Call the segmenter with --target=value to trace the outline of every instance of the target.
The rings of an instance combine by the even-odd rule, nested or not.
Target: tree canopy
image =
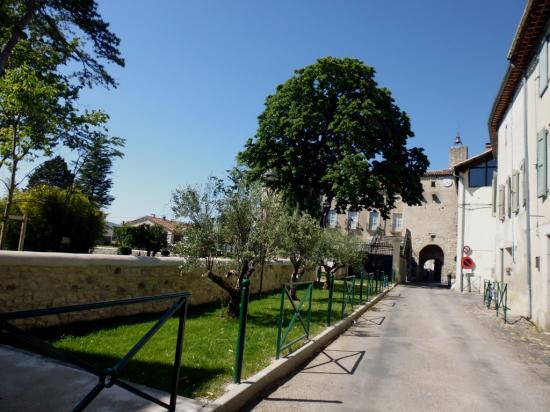
[[[47,46],[63,56],[67,60],[76,62],[75,67],[81,67],[76,73],[81,84],[102,84],[108,86],[116,86],[116,82],[105,68],[105,63],[113,63],[124,67],[124,60],[121,56],[119,49],[120,39],[109,30],[109,24],[102,19],[97,10],[97,2],[93,0],[9,0],[1,2],[0,9],[0,77],[9,65],[13,65],[13,57],[17,57],[20,42],[33,38],[37,46]],[[81,38],[77,37],[76,32]]]
[[[277,87],[275,94],[267,97],[264,111],[259,117],[259,126],[255,137],[248,140],[237,159],[249,169],[248,175],[251,180],[261,180],[267,173],[277,177],[266,182],[268,186],[281,192],[287,203],[318,217],[327,214],[331,203],[335,200],[336,210],[377,208],[385,217],[393,207],[398,194],[407,205],[420,204],[423,198],[420,177],[426,170],[429,163],[421,148],[407,148],[407,140],[415,135],[411,130],[409,117],[395,103],[389,90],[378,86],[374,78],[375,70],[356,59],[326,57],[307,67],[297,70],[291,78]],[[327,206],[321,209],[322,199]]]

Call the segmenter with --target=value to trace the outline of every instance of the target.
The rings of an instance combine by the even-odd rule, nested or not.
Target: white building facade
[[[460,291],[483,291],[483,280],[494,280],[495,268],[495,240],[496,218],[493,203],[493,182],[496,175],[496,162],[490,149],[483,153],[457,164],[454,168],[457,180],[458,198],[456,267],[456,280],[453,285],[453,289]],[[468,256],[474,261],[473,269],[463,269],[461,262],[464,256]]]
[[[491,140],[498,163],[498,172],[494,187],[494,212],[496,219],[494,279],[508,283],[508,304],[513,314],[525,316],[531,319],[542,329],[550,330],[550,201],[549,197],[548,132],[550,125],[550,91],[548,85],[548,43],[550,32],[550,2],[542,0],[529,0],[508,55],[510,64],[494,104],[489,121]]]

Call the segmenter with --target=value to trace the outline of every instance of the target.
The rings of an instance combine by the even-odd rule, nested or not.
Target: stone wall
[[[185,291],[193,293],[189,304],[194,305],[218,301],[226,298],[226,293],[198,271],[182,273],[179,268],[182,262],[180,258],[170,257],[146,257],[27,252],[2,252],[0,254],[0,312],[33,309],[152,295]],[[131,305],[112,308],[30,319],[20,324],[26,327],[42,327],[79,321],[150,312],[156,312],[170,305],[167,301],[162,303]],[[277,289],[284,283],[289,281],[292,266],[287,262],[275,262],[266,266],[264,273],[263,290],[267,291]],[[259,291],[259,272],[251,279],[252,293]],[[313,280],[314,272],[307,274],[305,280]]]

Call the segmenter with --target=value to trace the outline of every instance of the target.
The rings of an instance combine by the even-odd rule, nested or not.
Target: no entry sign
[[[461,261],[462,268],[465,269],[473,269],[475,266],[475,264],[472,258],[468,256],[464,256]]]

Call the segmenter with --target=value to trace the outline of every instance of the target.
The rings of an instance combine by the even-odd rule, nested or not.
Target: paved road
[[[542,363],[542,369],[534,367],[522,359],[520,352],[523,348],[494,334],[465,303],[465,298],[445,289],[416,286],[400,286],[374,308],[365,313],[355,326],[334,342],[298,373],[251,408],[255,411],[447,411],[550,411],[550,368]]]

